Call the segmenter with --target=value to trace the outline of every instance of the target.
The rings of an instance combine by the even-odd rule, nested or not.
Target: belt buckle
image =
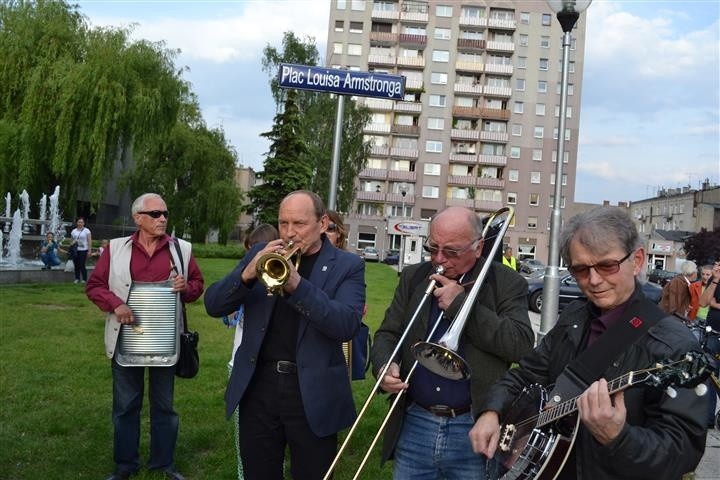
[[[275,365],[276,372],[282,374],[291,374],[296,372],[294,371],[296,371],[292,362],[284,361],[277,361]]]
[[[456,417],[454,409],[450,408],[449,406],[443,405],[434,405],[429,407],[430,412],[437,416],[446,417],[450,417],[454,418]]]

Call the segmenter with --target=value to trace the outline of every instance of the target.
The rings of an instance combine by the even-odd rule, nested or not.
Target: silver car
[[[377,262],[379,262],[379,252],[376,248],[372,247],[365,247],[362,252],[361,254],[362,258],[366,261]]]

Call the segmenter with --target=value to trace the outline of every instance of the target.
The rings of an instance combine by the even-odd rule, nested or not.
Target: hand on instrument
[[[130,324],[134,323],[134,316],[132,311],[129,306],[125,304],[121,304],[113,310],[115,314],[118,322],[122,324]]]
[[[601,379],[590,385],[586,391],[579,398],[577,403],[581,421],[599,443],[605,445],[617,437],[620,433],[626,421],[626,410],[624,402],[624,395],[622,391],[610,396],[606,379]]]
[[[280,239],[269,241],[263,249],[259,251],[247,265],[241,274],[241,281],[247,285],[257,279],[256,266],[258,259],[263,255],[269,253],[281,253],[284,249],[285,243]]]
[[[486,411],[478,418],[475,424],[468,434],[474,453],[482,454],[489,458],[493,458],[499,441],[500,429],[499,418],[497,412],[493,411]]]
[[[434,274],[429,277],[436,281],[438,286],[433,291],[433,295],[437,298],[439,308],[444,311],[450,306],[457,296],[463,292],[464,288],[456,281],[438,274]]]
[[[173,292],[175,293],[180,292],[184,292],[187,288],[187,284],[186,280],[183,275],[179,274],[174,277],[173,278]]]
[[[392,362],[380,384],[380,388],[386,392],[392,394],[397,393],[408,388],[408,384],[402,381],[400,377],[400,369],[398,363]]]

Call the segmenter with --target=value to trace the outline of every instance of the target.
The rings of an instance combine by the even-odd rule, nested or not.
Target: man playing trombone
[[[489,260],[482,256],[484,241],[482,220],[473,211],[458,207],[450,207],[435,215],[430,223],[428,239],[423,248],[431,255],[431,261],[406,267],[403,271],[393,299],[375,336],[371,355],[373,371],[376,376],[391,362],[380,384],[381,389],[391,394],[406,393],[391,414],[385,434],[382,455],[382,462],[394,457],[394,479],[472,479],[485,478],[487,468],[492,468],[486,458],[473,452],[468,436],[479,406],[483,403],[487,389],[514,363],[533,348],[534,337],[528,315],[527,283],[520,275],[496,262],[491,263],[484,278],[479,278],[479,273]],[[419,365],[413,371],[412,378],[407,378],[415,360],[411,351],[413,345],[428,339],[428,335],[434,330],[431,341],[438,342],[453,321],[467,321],[459,341],[459,355],[465,358],[472,372],[469,379],[451,381]],[[417,322],[412,314],[421,303],[428,279],[436,282],[430,302],[417,312]],[[406,329],[409,329],[396,359],[389,358]],[[467,319],[456,318],[466,302],[470,302]],[[474,299],[468,295],[474,282],[482,282]],[[442,266],[443,274],[432,274],[432,268]],[[487,240],[502,242],[502,237]]]
[[[233,368],[225,396],[227,417],[239,408],[240,451],[246,480],[282,480],[285,449],[289,447],[291,459],[290,471],[294,479],[320,479],[329,467],[337,448],[337,432],[353,423],[355,415],[350,382],[342,349],[342,342],[351,340],[359,328],[365,302],[364,263],[360,257],[334,247],[324,234],[329,224],[322,200],[314,192],[298,191],[286,195],[279,207],[279,232],[282,239],[255,245],[231,273],[208,289],[205,296],[206,311],[213,317],[226,315],[244,306],[244,328],[242,342],[235,354]],[[300,249],[300,263],[281,259],[290,241]]]

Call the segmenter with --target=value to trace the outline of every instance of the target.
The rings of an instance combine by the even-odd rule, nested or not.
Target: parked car
[[[390,265],[397,265],[399,262],[399,251],[395,250],[389,250],[382,261],[384,263]]]
[[[536,259],[529,258],[521,261],[519,261],[518,272],[524,275],[532,275],[536,272],[540,271],[544,271],[546,267],[544,263]]]
[[[677,273],[657,268],[651,271],[647,276],[648,281],[663,286],[673,278],[677,275]]]
[[[365,247],[362,252],[361,256],[365,261],[378,262],[379,262],[379,253],[377,249],[373,247]]]
[[[558,310],[562,311],[563,308],[574,300],[586,298],[580,289],[575,280],[570,274],[566,274],[560,278]],[[540,314],[542,307],[542,296],[543,292],[544,276],[526,278],[528,285],[529,310]],[[657,303],[660,301],[662,294],[662,287],[656,284],[648,282],[641,283],[643,292],[650,301]]]

